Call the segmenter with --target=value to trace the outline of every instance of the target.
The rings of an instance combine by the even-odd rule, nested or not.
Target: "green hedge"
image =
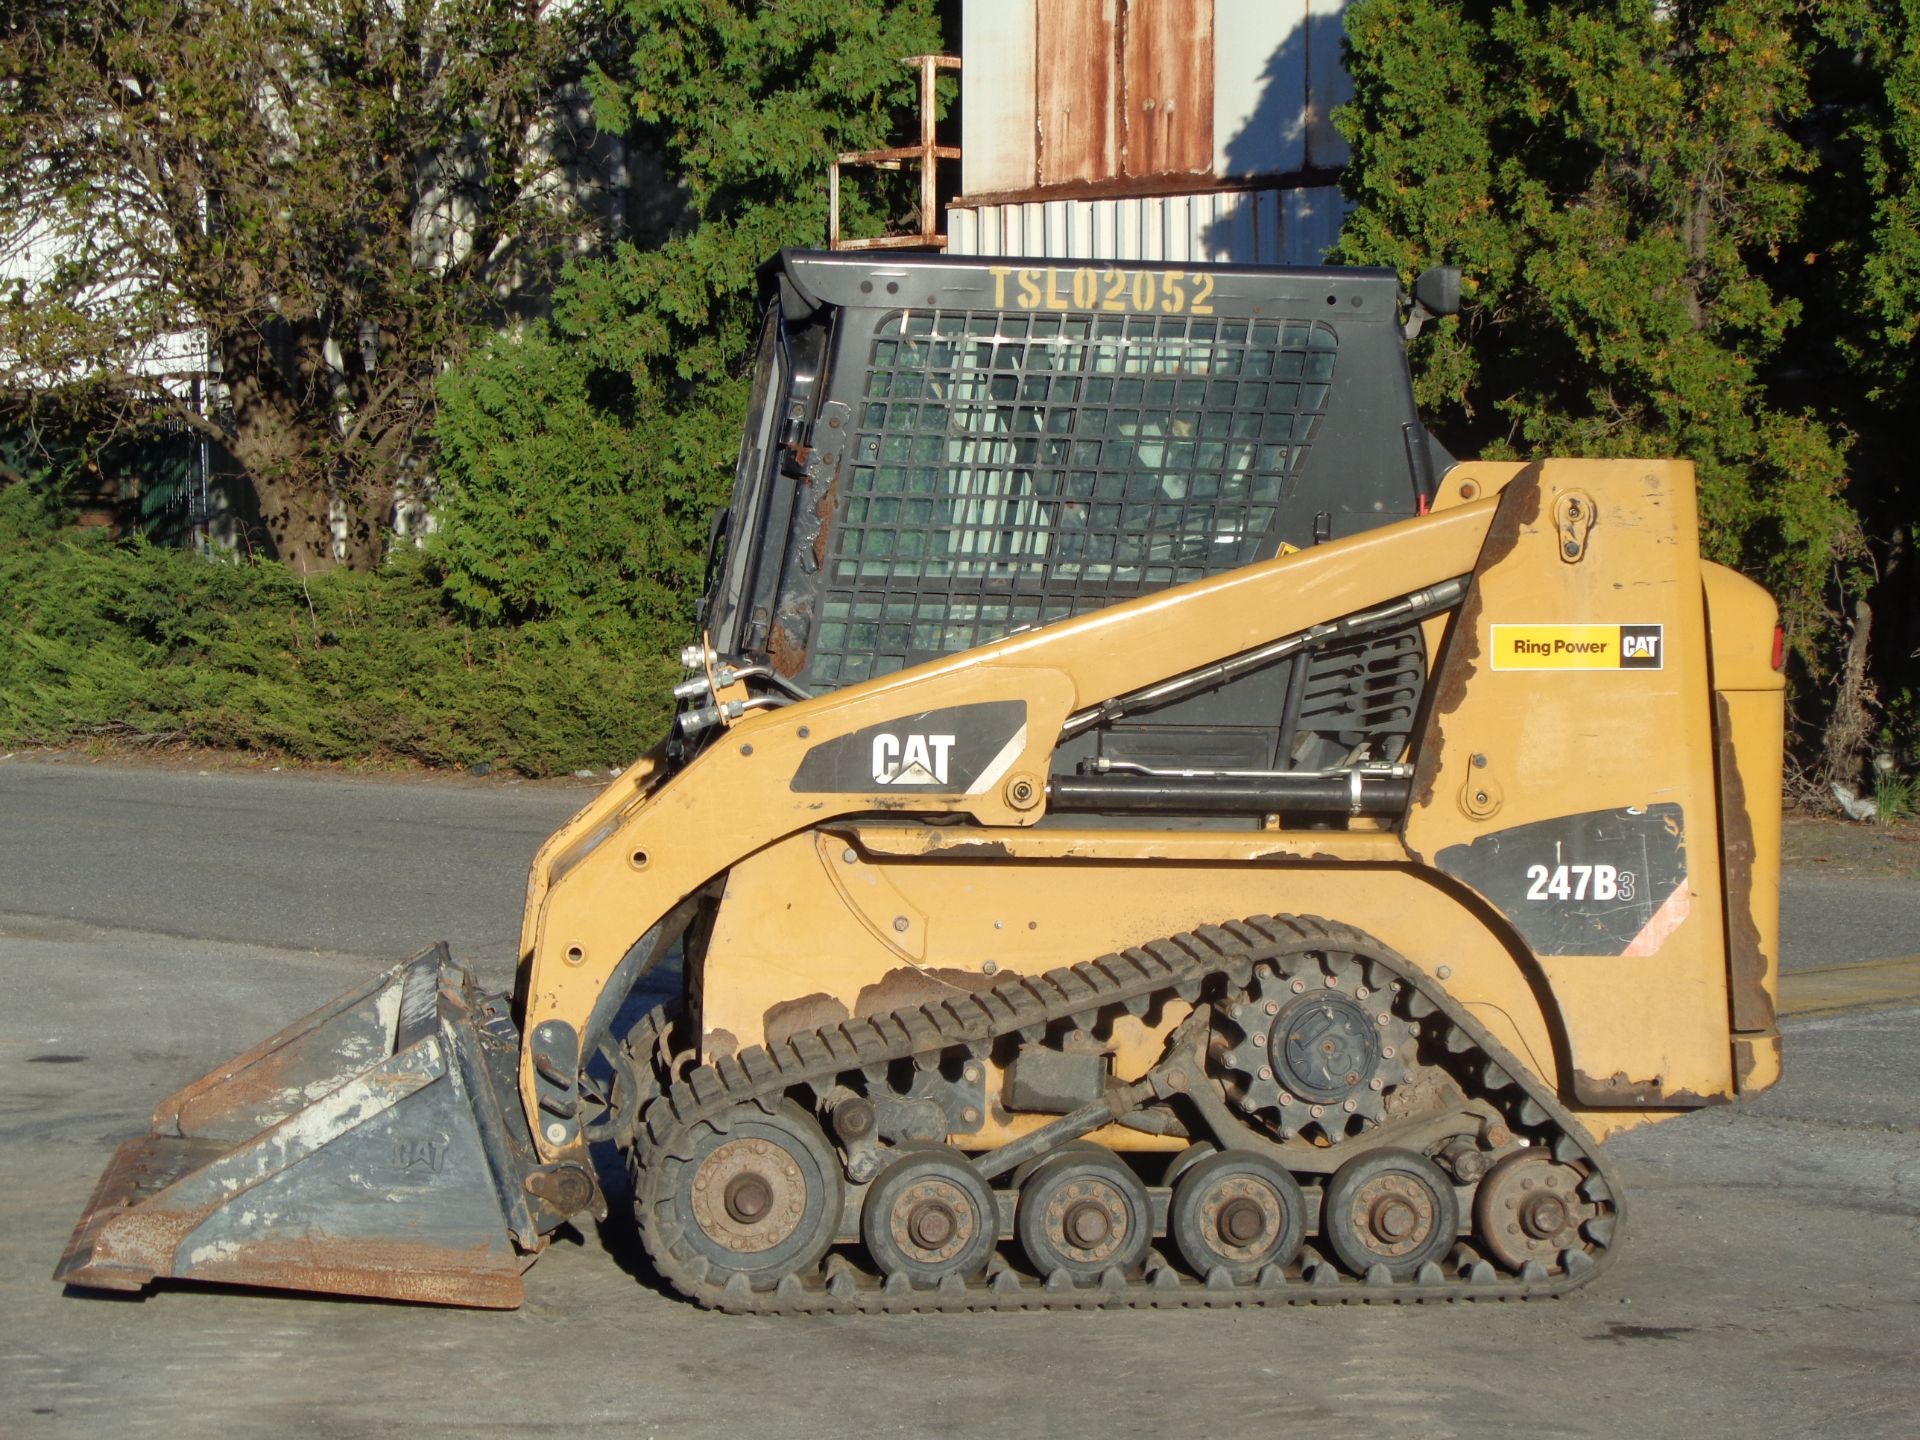
[[[498,625],[472,623],[451,606],[429,556],[402,549],[376,574],[332,573],[306,582],[275,563],[221,563],[139,542],[123,543],[61,525],[28,485],[0,490],[0,745],[59,744],[98,734],[168,735],[189,743],[257,750],[311,760],[389,758],[438,765],[493,764],[536,776],[629,762],[663,733],[680,634],[674,619],[637,617],[624,610]]]

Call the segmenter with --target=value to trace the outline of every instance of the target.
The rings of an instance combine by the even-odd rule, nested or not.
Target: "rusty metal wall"
[[[1215,146],[1213,130],[1214,0],[1126,0],[1121,107],[1122,172],[1133,177],[1210,173]]]
[[[1152,176],[1241,179],[1327,170],[1343,164],[1348,153],[1329,116],[1351,90],[1340,61],[1345,0],[965,0],[962,10],[964,194],[998,200],[1053,185],[1097,186]]]
[[[1122,0],[1077,0],[1039,10],[1035,35],[1036,101],[1033,117],[1037,158],[1032,178],[1020,187],[1104,180],[1123,172],[1123,145],[1119,113],[1122,99],[1118,49]]]
[[[1019,201],[952,208],[948,213],[949,254],[1010,255],[1065,259],[1316,265],[1336,238],[1346,209],[1335,186],[1296,189],[1213,190],[1169,196]]]

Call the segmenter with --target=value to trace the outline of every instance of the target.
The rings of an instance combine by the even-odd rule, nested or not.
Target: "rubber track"
[[[1469,1014],[1393,951],[1358,930],[1314,917],[1256,917],[1166,938],[1042,975],[1012,979],[992,989],[799,1034],[770,1049],[751,1046],[736,1057],[694,1068],[648,1103],[630,1161],[643,1241],[658,1271],[675,1289],[704,1306],[738,1314],[879,1313],[1109,1308],[1174,1308],[1316,1303],[1386,1303],[1539,1298],[1561,1295],[1589,1281],[1610,1259],[1622,1237],[1620,1192],[1594,1141],[1553,1095]],[[1379,1266],[1363,1278],[1347,1275],[1309,1247],[1286,1273],[1270,1266],[1253,1282],[1231,1283],[1223,1271],[1203,1281],[1187,1275],[1153,1249],[1138,1279],[1109,1270],[1096,1283],[1075,1285],[1060,1273],[1043,1282],[1014,1269],[997,1251],[984,1275],[924,1289],[865,1272],[836,1250],[814,1274],[785,1276],[773,1289],[756,1290],[738,1273],[723,1283],[708,1279],[709,1261],[682,1241],[660,1162],[695,1129],[746,1103],[773,1104],[794,1086],[827,1086],[840,1074],[958,1047],[981,1051],[1002,1035],[1173,994],[1192,1002],[1215,976],[1243,986],[1257,963],[1282,962],[1324,950],[1352,953],[1391,972],[1426,1002],[1398,1001],[1456,1061],[1448,1068],[1493,1077],[1479,1092],[1501,1109],[1514,1131],[1589,1169],[1582,1192],[1601,1212],[1587,1224],[1585,1250],[1568,1253],[1560,1274],[1534,1260],[1516,1277],[1479,1258],[1452,1274],[1431,1263],[1409,1280],[1394,1280]],[[1436,1035],[1429,1022],[1437,1012],[1451,1029]]]

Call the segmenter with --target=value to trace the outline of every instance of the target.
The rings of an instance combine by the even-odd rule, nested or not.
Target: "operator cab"
[[[1144,265],[788,251],[771,263],[749,415],[730,505],[717,529],[703,619],[713,652],[758,670],[789,693],[815,693],[877,677],[1029,628],[1422,514],[1451,458],[1429,435],[1413,408],[1399,280],[1391,270]],[[1060,765],[1287,772],[1403,752],[1427,666],[1418,626],[1410,623],[1290,657],[1063,745]],[[1423,276],[1417,318],[1437,292]]]

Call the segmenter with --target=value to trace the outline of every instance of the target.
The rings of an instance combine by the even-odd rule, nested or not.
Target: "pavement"
[[[559,1243],[527,1274],[527,1306],[505,1314],[168,1286],[131,1300],[63,1294],[48,1275],[114,1143],[143,1130],[150,1107],[179,1085],[430,940],[448,937],[490,984],[506,983],[531,851],[589,792],[577,787],[446,786],[14,760],[0,766],[0,1297],[0,1436],[414,1434],[1268,1436],[1294,1429],[1344,1436],[1912,1436],[1920,1431],[1920,1046],[1920,887],[1902,873],[1839,871],[1798,858],[1784,880],[1787,1079],[1761,1097],[1620,1137],[1610,1147],[1629,1190],[1629,1238],[1616,1264],[1573,1298],[1520,1305],[770,1320],[712,1316],[663,1294],[623,1226]]]

